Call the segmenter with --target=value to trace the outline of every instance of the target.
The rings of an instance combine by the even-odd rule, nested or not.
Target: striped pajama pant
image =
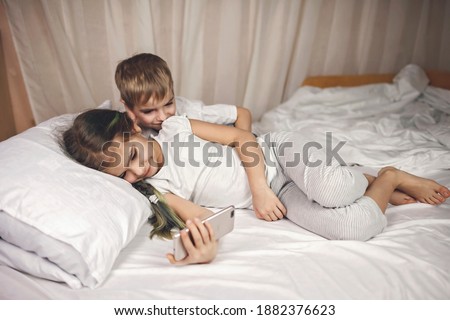
[[[358,240],[365,241],[380,233],[385,227],[387,223],[385,216],[373,199],[364,195],[368,185],[368,181],[363,174],[340,163],[337,158],[327,156],[325,148],[318,149],[317,144],[310,148],[308,153],[304,152],[309,142],[301,135],[294,132],[280,132],[269,134],[271,145],[272,157],[277,159],[273,163],[277,170],[270,184],[272,189],[287,209],[287,218],[301,227],[328,239],[345,240]],[[266,162],[267,164],[267,154],[265,150]]]

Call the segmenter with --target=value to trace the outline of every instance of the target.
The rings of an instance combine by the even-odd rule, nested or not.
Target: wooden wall
[[[0,38],[1,36],[0,64],[0,142],[13,134],[22,132],[35,125],[35,123],[22,74],[14,44],[3,1],[0,0]]]
[[[16,130],[11,101],[10,97],[9,88],[6,69],[5,59],[2,41],[2,36],[0,32],[0,142],[16,134]]]

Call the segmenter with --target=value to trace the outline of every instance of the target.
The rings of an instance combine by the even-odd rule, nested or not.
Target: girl
[[[182,232],[182,239],[188,253],[183,261],[175,261],[173,255],[168,254],[169,262],[177,264],[202,263],[211,261],[216,253],[216,242],[210,226],[201,224],[199,218],[210,211],[200,206],[213,207],[224,207],[232,204],[239,208],[253,208],[257,217],[269,221],[274,221],[286,217],[300,226],[329,239],[366,240],[381,232],[386,225],[385,211],[389,202],[396,204],[404,204],[418,201],[436,205],[445,201],[450,195],[450,191],[434,181],[415,176],[391,167],[382,168],[376,177],[351,170],[323,151],[318,144],[304,141],[303,137],[294,132],[279,132],[256,138],[249,132],[235,128],[193,120],[180,116],[173,116],[165,121],[158,136],[150,140],[140,134],[140,130],[126,114],[115,111],[95,109],[80,114],[63,136],[64,146],[68,154],[83,165],[120,177],[133,184],[150,199],[154,214],[150,221],[155,226],[151,234],[169,238],[172,228],[182,228],[186,225],[192,233],[192,240]]]

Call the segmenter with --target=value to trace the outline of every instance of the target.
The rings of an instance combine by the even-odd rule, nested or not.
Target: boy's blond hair
[[[144,104],[152,97],[158,101],[164,99],[169,93],[173,93],[173,81],[170,70],[166,62],[158,56],[148,53],[141,53],[133,56],[120,62],[117,66],[115,74],[115,81],[121,96],[126,106],[131,109],[138,105]]]

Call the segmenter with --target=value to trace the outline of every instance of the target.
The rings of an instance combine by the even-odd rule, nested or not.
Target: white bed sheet
[[[420,203],[387,208],[388,227],[383,232],[367,242],[326,240],[299,227],[287,220],[268,223],[256,218],[250,210],[237,210],[235,230],[220,241],[218,257],[210,264],[179,267],[170,266],[164,255],[171,250],[171,241],[148,240],[149,225],[145,224],[127,247],[123,249],[104,283],[94,290],[86,288],[75,290],[63,284],[34,277],[0,265],[0,299],[241,299],[450,299],[450,200],[438,207]],[[441,184],[450,186],[450,151],[445,142],[450,142],[450,136],[445,125],[450,113],[449,92],[427,87],[420,69],[413,66],[404,70],[401,78],[402,86],[381,85],[350,89],[319,90],[315,88],[302,88],[288,101],[267,114],[254,128],[260,132],[287,129],[300,130],[314,138],[323,139],[325,131],[332,131],[336,139],[352,140],[342,149],[346,159],[364,166],[362,170],[375,171],[383,164],[392,164],[437,180]],[[317,99],[316,108],[324,111],[328,116],[313,111],[310,99]],[[328,103],[319,104],[328,94]],[[373,106],[378,102],[381,106],[378,110]],[[340,121],[332,120],[331,114]]]
[[[383,233],[366,242],[348,241],[328,241],[304,230],[287,220],[269,223],[256,219],[251,211],[238,210],[234,232],[220,241],[219,254],[212,264],[177,267],[169,265],[163,256],[172,249],[170,241],[148,240],[149,225],[145,225],[134,239],[120,254],[110,275],[102,285],[94,290],[86,288],[77,290],[71,289],[66,285],[29,276],[0,265],[1,298],[18,299],[235,299],[450,299],[450,234],[449,205],[433,207],[422,203],[388,209],[388,226]]]

